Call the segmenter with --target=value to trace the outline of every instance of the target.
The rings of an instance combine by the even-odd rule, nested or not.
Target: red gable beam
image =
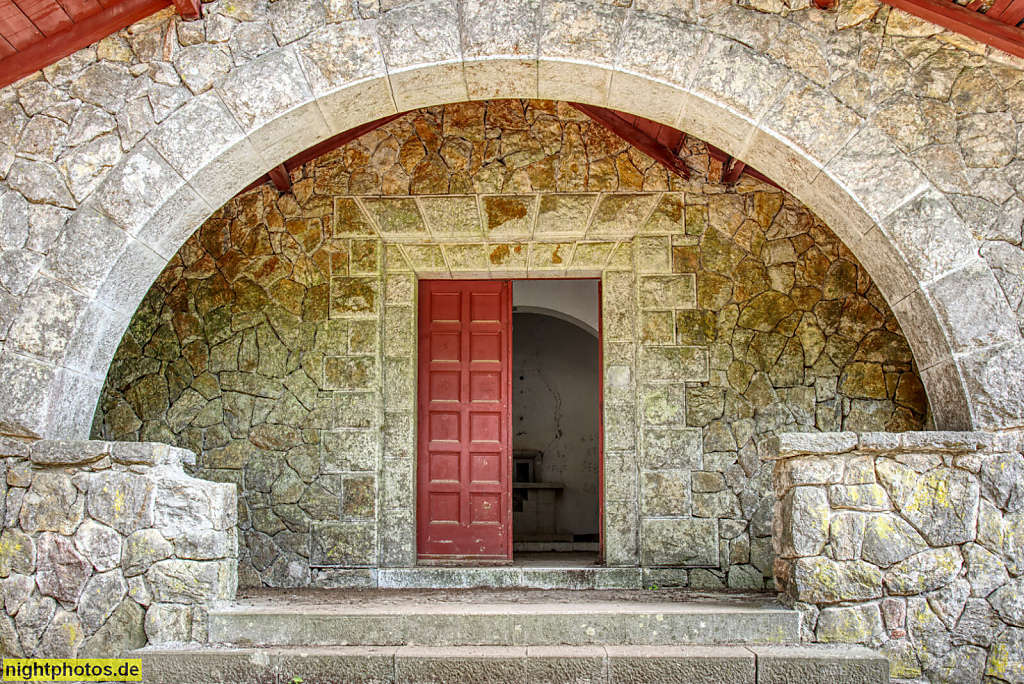
[[[1024,59],[1024,31],[1016,26],[1024,17],[1024,4],[1017,0],[997,1],[985,15],[976,10],[982,5],[976,2],[967,7],[962,6],[948,0],[881,0],[887,4],[920,18],[1016,56]]]
[[[684,161],[677,156],[675,152],[662,144],[657,140],[635,126],[629,123],[611,110],[593,106],[575,103],[568,103],[575,108],[610,130],[614,134],[643,152],[661,164],[671,172],[688,179],[690,175],[689,170]]]
[[[667,167],[674,173],[689,179],[689,170],[683,159],[677,156],[677,152],[658,140],[667,140],[677,150],[682,148],[687,134],[649,120],[594,106],[570,103],[574,107],[608,128],[614,133]],[[279,192],[291,192],[290,172],[306,163],[347,144],[407,114],[402,112],[359,126],[332,137],[287,160],[256,180],[238,194],[246,193],[271,181]],[[742,173],[781,190],[779,185],[766,176],[714,146],[705,143],[711,158],[723,163],[722,183],[731,184],[737,182]],[[651,134],[644,132],[639,126],[652,130]],[[634,123],[630,123],[625,116],[629,116]]]
[[[595,106],[569,103],[574,107],[608,128],[621,138],[650,156],[674,173],[689,179],[689,169],[678,155],[678,150],[682,148],[686,135],[664,125],[639,117]],[[733,158],[720,149],[706,142],[709,157],[723,163],[722,183],[730,184],[738,182],[740,175],[744,174],[777,188],[782,189],[779,185],[763,174],[742,162]],[[671,148],[659,141],[668,138]],[[644,129],[652,131],[649,135]]]
[[[196,20],[202,18],[202,9],[201,0],[172,0],[179,14],[186,20]]]
[[[16,5],[8,0],[0,0],[0,88],[7,86],[171,5],[172,0],[110,0],[93,5],[97,10],[91,13],[70,11],[66,12],[62,9],[76,7],[83,3],[60,3],[59,13],[43,3],[20,0]],[[201,0],[173,0],[174,5],[185,19],[198,19],[201,15]],[[21,39],[13,43],[4,39],[2,34],[14,30]]]
[[[279,192],[291,191],[290,171],[331,151],[347,144],[370,132],[387,124],[403,116],[409,112],[401,112],[356,127],[327,139],[289,159],[255,181],[240,192],[240,194],[250,191],[268,182],[273,182]]]

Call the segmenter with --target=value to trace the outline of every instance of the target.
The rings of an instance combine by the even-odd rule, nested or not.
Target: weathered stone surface
[[[14,573],[29,575],[34,572],[36,565],[36,545],[32,537],[16,529],[7,528],[0,535],[0,576],[7,577]]]
[[[171,560],[158,561],[146,573],[146,577],[152,589],[154,600],[161,602],[190,604],[229,599],[234,596],[237,583],[237,574],[234,561],[211,561]]]
[[[818,617],[815,633],[817,641],[829,643],[862,643],[874,646],[885,640],[881,617],[877,603],[867,603],[855,606],[828,608],[823,609]]]
[[[982,598],[988,596],[993,591],[1003,585],[1009,578],[1006,568],[997,555],[976,544],[966,544],[964,548],[964,558],[967,568],[966,576],[971,586],[971,596]]]
[[[960,553],[956,548],[948,547],[946,548],[925,550],[900,562],[887,571],[884,578],[885,585],[890,593],[899,595],[918,594],[944,586],[953,580],[959,573],[963,561]]]
[[[51,440],[40,440],[32,445],[30,458],[33,464],[48,466],[63,466],[84,464],[96,461],[111,454],[111,445],[107,443],[98,441],[76,441],[72,442]]]
[[[88,493],[88,509],[89,515],[115,529],[123,535],[127,535],[138,529],[149,527],[153,524],[153,512],[155,504],[155,488],[152,482],[146,478],[132,474],[108,473],[99,473],[91,477]]]
[[[67,658],[75,658],[83,637],[83,631],[78,614],[58,608],[42,636],[38,648],[40,653],[45,653],[54,657]]]
[[[123,600],[97,632],[87,639],[79,650],[79,657],[88,658],[106,657],[112,654],[140,648],[146,644],[145,621],[145,609],[132,600]]]
[[[151,643],[187,642],[192,640],[192,624],[193,610],[191,606],[171,604],[158,604],[150,607],[145,613],[145,634]]]
[[[52,532],[45,532],[39,537],[38,548],[38,569],[36,575],[36,581],[41,593],[47,596],[51,596],[64,603],[76,604],[83,589],[92,574],[92,565],[76,551],[70,539]]]
[[[174,547],[175,555],[179,558],[197,560],[211,560],[236,556],[238,550],[237,533],[235,529],[223,530],[194,529],[185,531],[174,539]]]
[[[809,558],[800,558],[795,561],[794,576],[794,587],[791,591],[797,600],[813,603],[834,603],[842,601],[859,601],[880,598],[882,591],[882,573],[874,566],[861,561],[845,562],[836,562],[820,556]]]
[[[902,561],[916,553],[925,549],[927,545],[914,528],[898,516],[889,514],[869,517],[865,529],[862,551],[863,559],[881,567],[886,567]]]
[[[980,475],[982,493],[1000,508],[1010,513],[1024,508],[1024,456],[1018,453],[1005,452],[997,454],[983,462]]]
[[[828,496],[830,505],[834,508],[875,512],[888,510],[892,507],[885,491],[880,485],[873,484],[841,485],[833,485],[828,488]]]
[[[1001,587],[993,592],[989,597],[989,602],[1004,621],[1019,627],[1024,627],[1024,579],[1010,580]]]
[[[923,536],[931,544],[941,546],[971,541],[976,536],[977,516],[977,504],[980,488],[976,478],[958,469],[940,468],[929,472],[918,478],[915,485],[909,490],[905,503],[897,503],[901,513]]]
[[[1016,684],[1024,683],[1024,659],[1020,655],[1024,648],[1024,630],[1015,628],[1009,628],[993,642],[986,664],[985,674]]]
[[[121,563],[121,536],[111,528],[91,520],[87,520],[77,530],[74,541],[76,549],[90,561],[97,572],[107,572]]]
[[[122,566],[126,575],[131,577],[145,573],[153,563],[169,557],[173,554],[173,547],[163,536],[158,529],[147,529],[134,532],[125,539],[122,557]]]
[[[773,524],[773,538],[779,540],[778,554],[784,557],[805,556],[819,556],[828,539],[830,523],[830,510],[824,489],[819,487],[795,487],[777,504],[778,510],[775,519],[778,529]]]
[[[154,525],[158,527],[169,537],[177,537],[189,530],[204,529],[224,530],[235,524],[237,512],[234,506],[234,488],[231,484],[208,483],[186,476],[179,470],[169,469],[156,478],[155,495],[160,504],[154,511]]]
[[[93,576],[84,586],[78,605],[78,617],[85,632],[90,635],[101,626],[120,604],[127,594],[128,590],[128,585],[122,573],[118,569],[110,572],[101,573]]]
[[[644,520],[643,525],[644,534],[650,540],[644,545],[642,562],[646,565],[682,565],[694,567],[707,566],[718,566],[718,550],[714,522],[707,520],[687,520]]]
[[[56,612],[57,605],[54,599],[48,596],[37,596],[32,597],[24,604],[15,617],[15,624],[20,637],[21,645],[26,655],[30,656],[34,654],[45,629]]]

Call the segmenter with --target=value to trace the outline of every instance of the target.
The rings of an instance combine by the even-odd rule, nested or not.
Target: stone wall
[[[139,307],[114,358],[93,425],[95,438],[168,442],[200,453],[198,476],[240,486],[241,583],[289,586],[338,581],[338,573],[312,569],[413,565],[414,561],[415,300],[418,277],[602,277],[603,285],[606,537],[610,564],[710,568],[668,573],[659,582],[760,588],[770,573],[770,472],[756,458],[752,438],[780,430],[918,430],[926,423],[927,403],[906,339],[876,286],[836,236],[793,197],[748,177],[727,186],[702,142],[690,137],[685,151],[692,178],[681,180],[562,102],[506,100],[421,109],[292,172],[293,193],[280,194],[267,184],[230,202],[213,215],[170,261]]]
[[[873,433],[840,433],[778,436],[765,441],[763,457],[774,462],[775,509],[772,534],[776,552],[775,577],[783,598],[804,613],[805,639],[820,642],[863,643],[890,657],[892,678],[936,683],[997,682],[1024,683],[1024,438],[1018,433],[905,433],[900,435]]]
[[[118,657],[125,650],[168,641],[205,641],[206,609],[211,603],[234,598],[237,581],[236,495],[233,486],[193,479],[182,468],[194,464],[195,454],[162,444],[89,441],[38,441],[30,444],[5,440],[2,446],[2,497],[3,530],[0,534],[0,590],[4,612],[0,613],[0,652],[5,657],[89,658]]]

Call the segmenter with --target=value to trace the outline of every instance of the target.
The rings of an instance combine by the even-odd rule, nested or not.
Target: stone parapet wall
[[[196,480],[185,473],[182,464],[194,464],[194,453],[162,444],[43,440],[32,443],[3,442],[0,465],[4,474],[0,510],[4,521],[0,542],[0,591],[4,611],[0,613],[0,655],[19,657],[112,657],[149,643],[206,640],[206,608],[217,601],[234,599],[237,582],[236,492],[233,485]]]
[[[804,638],[811,641],[863,643],[889,656],[893,679],[938,682],[1024,682],[1024,455],[1024,434],[962,432],[782,434],[762,442],[762,458],[774,461],[773,485],[777,499],[774,513],[775,581],[785,600],[804,613]]]

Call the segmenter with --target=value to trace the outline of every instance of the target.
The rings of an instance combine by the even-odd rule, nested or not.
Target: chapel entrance
[[[601,463],[599,285],[597,280],[437,281],[420,281],[417,500],[418,556],[422,562],[499,563],[524,562],[560,560],[575,564],[593,564],[600,554]]]

